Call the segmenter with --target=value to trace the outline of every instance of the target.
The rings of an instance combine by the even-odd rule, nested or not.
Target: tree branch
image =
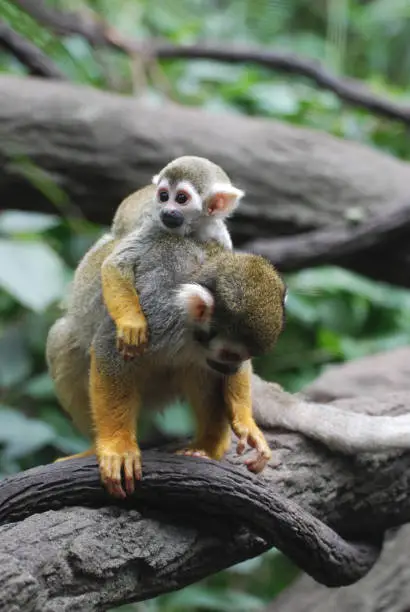
[[[376,399],[388,389],[397,392],[405,392],[410,393],[410,347],[405,346],[368,356],[341,364],[328,367],[314,382],[304,388],[304,395],[309,399],[315,402],[330,402],[338,399],[347,398],[351,399],[365,395]]]
[[[161,451],[145,451],[143,455],[144,477],[133,499],[114,508],[98,509],[110,502],[100,484],[94,459],[71,461],[33,469],[0,482],[0,521],[2,573],[0,590],[5,607],[38,598],[37,610],[56,612],[74,609],[99,610],[130,601],[140,600],[181,587],[232,564],[261,553],[273,545],[277,546],[306,571],[325,584],[349,584],[367,573],[377,558],[381,537],[385,530],[410,520],[410,452],[346,457],[292,434],[267,432],[268,439],[274,451],[274,459],[260,478],[250,476],[243,464],[243,458],[232,453],[221,463],[194,458],[180,457]],[[409,394],[371,400],[374,414],[396,414],[398,405],[410,408]],[[355,400],[345,400],[345,409],[363,410],[365,405]],[[21,586],[17,595],[14,585],[17,578]]]
[[[4,23],[0,22],[0,47],[13,54],[21,63],[27,67],[32,75],[55,79],[66,80],[65,76],[54,63],[51,59],[33,44],[25,39],[14,31]]]
[[[258,254],[270,259],[280,270],[286,272],[340,260],[350,257],[367,249],[381,248],[386,245],[392,245],[394,240],[402,238],[410,233],[410,197],[408,203],[396,206],[395,210],[391,210],[388,217],[383,216],[365,220],[358,227],[334,227],[285,238],[267,239],[257,239],[246,243],[242,246],[241,250]]]
[[[167,507],[175,512],[184,512],[229,518],[233,515],[254,534],[265,541],[266,549],[275,545],[318,580],[330,586],[348,584],[357,580],[370,569],[378,557],[382,537],[370,535],[357,542],[348,542],[322,522],[290,500],[235,469],[217,462],[198,460],[187,462],[184,458],[146,450],[144,454],[144,478],[135,495],[133,505],[140,506],[142,501],[158,507]],[[55,464],[27,471],[0,483],[0,520],[3,524],[30,516],[34,512],[60,508],[70,505],[92,506],[109,504],[111,500],[101,486],[96,461],[80,459],[59,465]],[[52,504],[50,504],[50,490],[52,494]],[[47,488],[40,486],[47,482]]]
[[[410,124],[410,108],[385,99],[373,93],[362,82],[352,79],[340,79],[331,74],[318,62],[283,53],[254,48],[240,48],[198,44],[194,45],[179,46],[160,41],[141,42],[124,36],[112,27],[104,23],[102,19],[76,13],[62,13],[48,7],[40,0],[15,0],[13,1],[34,18],[60,35],[78,34],[84,37],[93,45],[107,45],[130,54],[140,54],[160,58],[208,59],[232,63],[253,63],[277,71],[295,74],[309,78],[320,87],[331,91],[344,101],[356,107],[363,108],[381,116],[400,121],[408,125]]]
[[[317,612],[328,612],[332,610],[339,612],[349,612],[353,610],[371,612],[409,612],[410,590],[409,551],[410,543],[410,526],[405,526],[390,535],[385,545],[380,560],[371,572],[358,583],[352,586],[341,589],[328,589],[319,585],[306,576],[299,579],[289,587],[264,610],[264,612],[303,612],[310,610]]]

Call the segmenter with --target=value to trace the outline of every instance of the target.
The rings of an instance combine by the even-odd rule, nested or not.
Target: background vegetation
[[[405,100],[409,97],[408,78],[410,67],[410,4],[405,0],[183,0],[177,2],[140,0],[55,0],[49,4],[66,11],[92,9],[123,32],[138,38],[158,36],[176,43],[189,43],[201,40],[257,44],[321,60],[332,72],[361,78],[377,92]],[[58,314],[58,306],[78,259],[103,230],[85,221],[9,211],[0,214],[0,471],[3,476],[84,448],[85,444],[58,410],[43,358],[47,330]],[[274,354],[257,362],[258,371],[267,378],[282,382],[289,390],[298,390],[329,364],[410,342],[410,292],[375,283],[341,269],[323,268],[302,271],[287,278],[290,291],[287,308],[287,328]],[[314,128],[371,145],[407,160],[410,156],[410,140],[401,125],[346,106],[331,93],[320,91],[303,79],[273,74],[262,68],[228,65],[207,61],[168,60],[160,62],[160,71],[153,75],[143,93],[156,105],[168,94],[182,104],[202,106],[212,112],[220,110],[269,117]],[[297,574],[294,568],[276,550],[185,589],[147,602],[121,608],[146,612],[256,610],[268,602]],[[111,50],[95,50],[81,37],[60,39],[37,24],[11,2],[0,0],[0,18],[45,51],[73,81],[130,94],[141,84],[129,58]],[[183,409],[178,408],[157,420],[160,427],[168,431],[187,432],[191,424]],[[20,74],[26,71],[12,56],[0,55],[0,71]],[[51,184],[40,185],[57,204],[60,196]]]

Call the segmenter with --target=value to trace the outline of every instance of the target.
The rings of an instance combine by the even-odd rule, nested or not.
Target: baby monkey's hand
[[[117,349],[125,360],[129,360],[143,353],[146,348],[148,340],[148,328],[146,320],[144,316],[138,314],[131,318],[128,316],[122,318],[116,321],[117,333]]]

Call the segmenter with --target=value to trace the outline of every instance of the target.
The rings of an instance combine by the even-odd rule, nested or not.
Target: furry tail
[[[330,448],[348,454],[354,454],[360,452],[380,452],[388,450],[410,449],[410,414],[395,416],[373,416],[345,410],[329,404],[317,404],[304,401],[283,391],[277,384],[267,382],[254,375],[253,380],[253,407],[255,419],[260,426],[267,428],[282,427],[290,431],[294,431],[321,442]]]

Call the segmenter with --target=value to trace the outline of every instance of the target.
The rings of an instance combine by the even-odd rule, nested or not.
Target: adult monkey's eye
[[[181,191],[180,191],[176,194],[175,201],[179,204],[184,204],[188,201],[189,197],[185,192]]]
[[[169,199],[169,194],[167,190],[163,189],[160,189],[158,193],[158,197],[159,201],[163,202],[167,202]]]

